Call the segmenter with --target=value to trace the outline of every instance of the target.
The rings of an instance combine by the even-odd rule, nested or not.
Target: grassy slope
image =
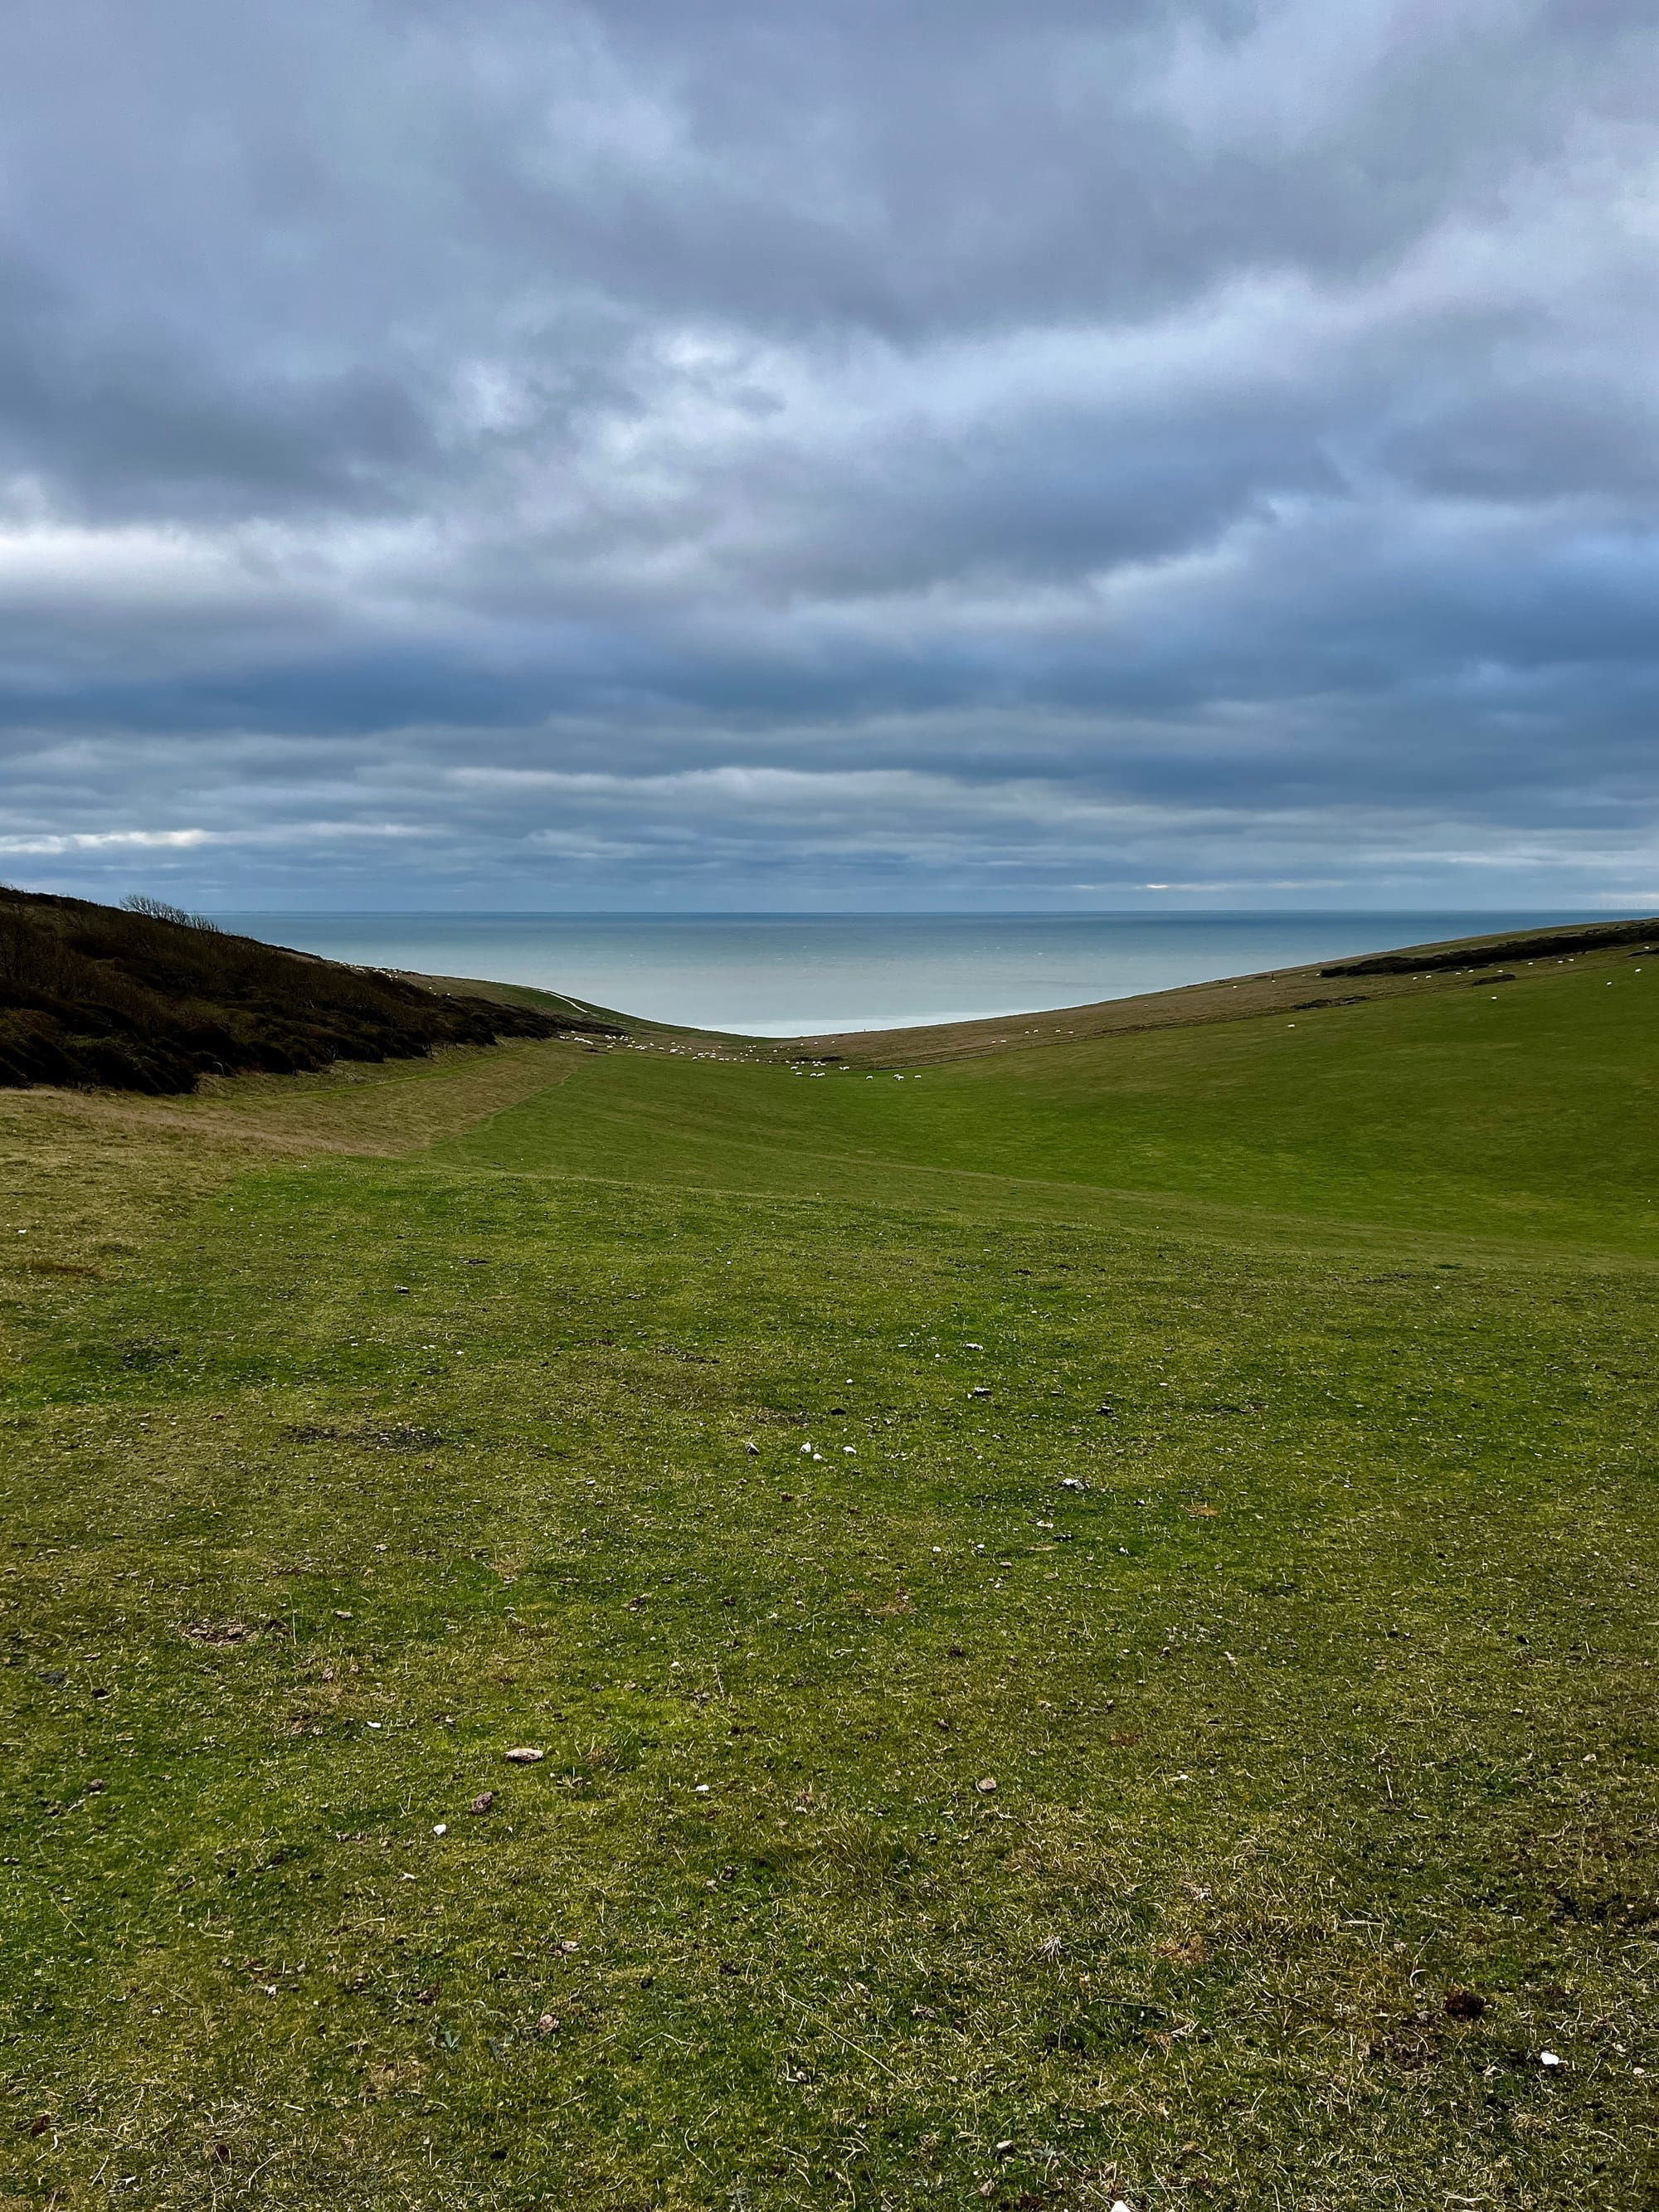
[[[434,975],[418,971],[390,971],[401,980],[441,994],[456,994],[550,1014],[560,1020],[571,1014],[617,1030],[624,1035],[655,1042],[678,1040],[689,1048],[715,1047],[733,1056],[755,1056],[772,1050],[756,1041],[720,1032],[690,1029],[682,1024],[658,1022],[534,986]]]
[[[1540,1237],[1651,1255],[1655,1247],[1652,1089],[1659,1058],[1659,968],[1611,959],[1535,970],[1487,992],[1446,991],[1250,1021],[1062,1044],[941,1065],[908,1074],[823,1073],[608,1055],[578,1092],[535,1098],[463,1142],[455,1157],[519,1167],[562,1157],[652,1177],[880,1196],[897,1166],[963,1170],[997,1181],[977,1201],[1006,1206],[1010,1178],[1192,1200],[1233,1210],[1507,1238]]]
[[[895,1081],[543,1044],[156,1105],[16,1094],[0,1102],[27,1238],[4,1237],[12,1323],[5,1422],[9,1917],[0,2203],[668,2207],[962,2204],[1608,2208],[1659,2203],[1647,2152],[1655,1908],[1653,1357],[1655,973],[1607,959],[1467,991],[975,1060]]]
[[[990,1018],[898,1030],[851,1032],[793,1040],[785,1052],[830,1051],[858,1066],[912,1066],[1035,1045],[1235,1021],[1242,1018],[1277,1012],[1291,1020],[1309,1007],[1371,1002],[1380,998],[1418,997],[1462,987],[1485,988],[1483,978],[1541,968],[1644,957],[1632,938],[1659,939],[1659,916],[1645,920],[1535,930],[1517,937],[1455,939],[1325,968],[1315,963],[1012,1017]],[[1550,952],[1529,953],[1528,945],[1551,946]]]

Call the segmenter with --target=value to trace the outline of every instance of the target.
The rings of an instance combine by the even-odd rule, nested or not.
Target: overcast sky
[[[1659,907],[1655,778],[1659,643],[1659,22],[1652,0],[60,0],[0,11],[0,878],[111,897],[137,887],[207,906],[631,908]]]

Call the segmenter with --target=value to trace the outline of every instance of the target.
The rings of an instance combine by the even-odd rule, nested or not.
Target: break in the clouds
[[[1659,694],[1659,21],[1647,0],[61,0],[0,16],[0,674],[6,745],[0,876],[99,895],[140,885],[217,905],[594,906],[1359,904],[1650,905],[1659,900],[1653,732]]]

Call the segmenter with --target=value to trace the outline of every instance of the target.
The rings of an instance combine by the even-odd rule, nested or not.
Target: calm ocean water
[[[1589,916],[1552,913],[1399,913],[1395,914],[1117,915],[789,915],[595,916],[466,914],[222,914],[216,918],[240,933],[347,962],[534,985],[648,1018],[767,1036],[905,1025],[1037,1011],[1393,946]]]

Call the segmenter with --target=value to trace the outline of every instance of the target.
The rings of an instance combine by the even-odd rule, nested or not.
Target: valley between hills
[[[1655,2204],[1656,1964],[1659,953],[1659,922],[1554,946],[1514,938],[995,1023],[771,1043],[667,1029],[535,994],[471,984],[442,1018],[487,1031],[490,997],[546,1018],[494,1043],[446,1038],[410,1000],[342,990],[368,1056],[290,1073],[184,1073],[196,1089],[1,1089],[4,1694],[0,2207],[739,2208],[1012,2206],[1599,2212]]]

